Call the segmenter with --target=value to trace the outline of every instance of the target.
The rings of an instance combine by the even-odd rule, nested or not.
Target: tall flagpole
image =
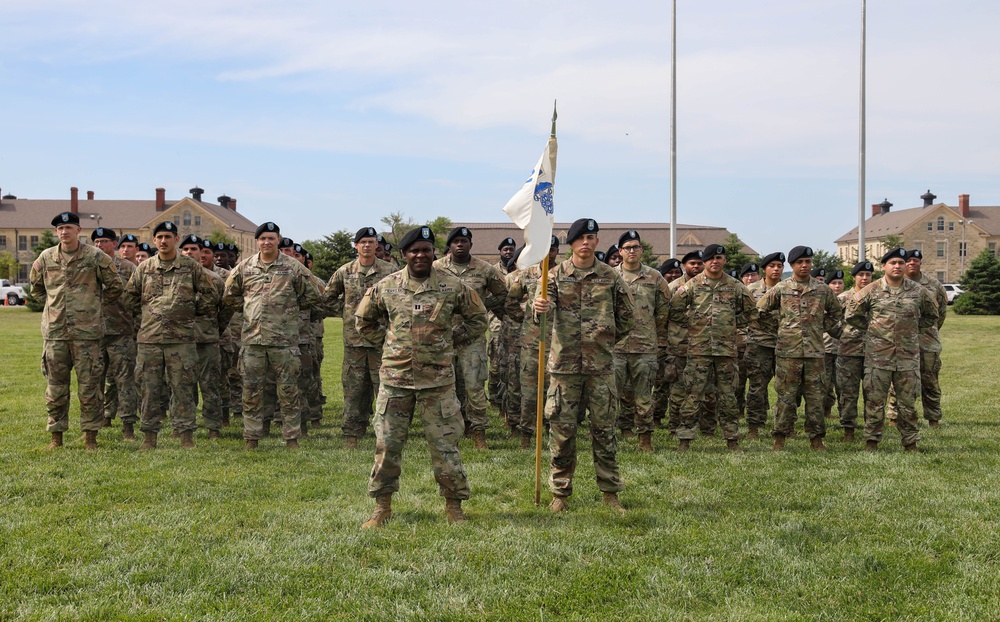
[[[860,139],[859,172],[858,221],[858,262],[866,261],[865,211],[866,176],[866,0],[862,0],[861,23],[861,60],[860,83]]]
[[[676,257],[677,237],[676,170],[676,0],[672,1],[672,32],[671,41],[672,45],[671,56],[671,100],[670,123],[670,257]]]

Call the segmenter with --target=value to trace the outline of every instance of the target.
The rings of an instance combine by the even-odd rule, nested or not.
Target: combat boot
[[[784,450],[786,441],[786,437],[782,435],[775,435],[774,439],[774,443],[772,449],[774,451],[780,451]]]
[[[485,430],[480,429],[473,431],[474,448],[484,450],[489,449],[486,441]]]
[[[181,433],[181,447],[189,449],[190,448],[194,448],[195,446],[193,439],[193,430],[186,430]]]
[[[300,437],[304,437],[308,436],[308,424],[307,420],[303,418],[300,423]]]
[[[384,494],[376,498],[377,504],[370,518],[364,522],[361,528],[364,529],[378,528],[385,524],[390,518],[392,514],[391,507],[391,494]]]
[[[520,441],[520,449],[530,449],[534,447],[533,438],[530,433],[525,432],[521,434]]]
[[[620,432],[623,439],[631,439],[635,437],[633,430],[629,429],[625,429]]]
[[[688,452],[690,449],[690,440],[686,439],[680,440],[677,448],[677,452]]]
[[[458,499],[446,499],[445,513],[448,521],[453,524],[461,524],[467,522],[467,520],[462,510],[462,500]]]
[[[845,428],[844,435],[844,442],[853,442],[855,439],[855,432],[854,428]]]
[[[553,513],[562,513],[568,509],[568,498],[564,496],[555,495],[552,500],[549,507]]]
[[[878,446],[878,442],[873,440],[867,440],[865,446],[864,451],[871,453],[876,453]]]
[[[923,452],[917,447],[917,446],[915,442],[913,443],[908,445],[904,445],[904,451],[910,452],[921,453]]]
[[[271,421],[267,420],[262,423],[262,435],[265,439],[270,435]]]
[[[157,432],[144,432],[144,441],[139,448],[141,450],[151,450],[157,447]]]
[[[134,431],[134,424],[126,421],[123,425],[123,440],[130,441],[135,441],[136,439]]]
[[[940,426],[940,421],[938,420],[932,420],[927,424],[932,428],[936,428]]]
[[[254,450],[258,448],[259,441],[255,439],[247,439],[245,445],[245,450]]]
[[[350,449],[358,449],[358,437],[354,436],[346,436],[345,448]]]
[[[756,426],[749,426],[746,438],[749,440],[755,440],[759,439],[759,428]]]
[[[286,449],[291,450],[296,450],[300,447],[297,439],[290,439],[286,441]]]
[[[727,450],[731,452],[742,452],[742,448],[741,448],[737,439],[728,439],[727,442]]]
[[[638,435],[639,440],[638,445],[639,452],[640,451],[648,453],[653,453],[654,451],[651,440],[652,434],[650,433],[642,433]]]
[[[105,417],[103,423],[102,427],[107,428],[112,427],[112,419],[108,417]]]
[[[820,437],[815,437],[810,440],[810,445],[812,450],[823,452],[827,451],[827,448],[823,442],[823,439]]]
[[[222,414],[222,421],[221,423],[222,427],[230,427],[231,423],[231,417],[230,412],[228,408],[224,408]]]
[[[625,514],[627,511],[621,503],[616,492],[603,492],[603,504],[617,510],[621,514]]]
[[[209,430],[208,436],[209,440],[216,440],[220,439],[221,435],[219,430]]]
[[[63,446],[63,432],[51,432],[51,441],[49,445],[48,444],[48,449],[52,450]]]
[[[85,449],[87,450],[96,451],[98,447],[97,444],[97,430],[89,430],[85,432]]]

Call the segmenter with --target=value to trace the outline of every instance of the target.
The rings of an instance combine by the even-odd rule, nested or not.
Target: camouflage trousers
[[[355,347],[345,345],[342,369],[342,378],[344,401],[342,432],[344,436],[361,437],[365,434],[371,417],[373,397],[379,393],[379,370],[381,363],[381,353],[377,348]]]
[[[658,368],[657,354],[614,353],[614,366],[617,389],[620,397],[618,427],[623,430],[634,430],[636,434],[652,433],[653,429],[653,388]]]
[[[381,384],[378,389],[373,426],[376,436],[375,457],[369,483],[369,495],[375,497],[398,492],[403,451],[414,415],[418,416],[423,423],[424,434],[429,446],[433,475],[439,486],[440,495],[446,498],[465,500],[470,498],[470,490],[458,447],[465,429],[453,384],[425,389],[409,389]]]
[[[220,342],[220,353],[219,388],[220,402],[223,413],[227,414],[232,411],[232,398],[229,375],[228,371],[233,365],[238,352],[232,343],[224,343]]]
[[[227,376],[229,388],[230,402],[231,408],[234,415],[241,416],[243,411],[242,399],[243,387],[242,375],[240,369],[242,357],[242,345],[239,343],[234,343],[231,364],[223,373]]]
[[[682,412],[684,404],[688,397],[695,388],[691,385],[687,370],[688,356],[674,356],[672,360],[672,367],[667,374],[671,389],[668,425],[668,430],[673,433],[678,432],[682,426]],[[718,403],[715,379],[711,377],[699,411],[696,419],[699,430],[705,434],[713,434],[718,426]]]
[[[919,389],[919,373],[915,371],[897,371],[880,369],[869,366],[865,371],[863,388],[865,401],[865,441],[880,441],[883,434],[886,402],[891,385],[896,388],[898,416],[896,422],[896,426],[900,433],[903,446],[914,444],[919,440],[918,423],[915,404]]]
[[[300,353],[298,347],[250,345],[243,345],[240,363],[243,380],[243,413],[244,431],[243,435],[246,440],[260,440],[263,436],[263,426],[264,416],[263,397],[269,372],[273,374],[277,397],[282,417],[282,436],[284,440],[298,439],[301,432],[301,406],[298,379],[300,372]]]
[[[322,336],[318,336],[314,345],[314,361],[316,372],[316,383],[317,401],[320,406],[319,413],[321,419],[323,407],[326,403],[326,397],[323,392],[322,365],[325,358],[325,348]]]
[[[942,394],[939,381],[939,374],[941,367],[940,353],[921,350],[920,355],[920,393],[923,410],[924,420],[938,422],[942,419],[941,398]],[[898,411],[894,388],[891,386],[887,403],[887,416],[891,421],[896,421]]]
[[[487,384],[489,403],[502,410],[504,396],[507,386],[507,370],[508,348],[504,337],[505,330],[491,330],[487,349],[489,365],[489,371]]]
[[[299,344],[300,360],[300,372],[298,378],[301,412],[301,419],[308,422],[316,422],[322,418],[322,407],[319,397],[317,374],[318,370],[314,350],[314,341]]]
[[[854,429],[858,427],[858,401],[860,394],[860,389],[864,376],[864,356],[838,356],[836,362],[836,379],[838,395],[838,408],[841,426],[846,429]]]
[[[138,401],[135,381],[136,345],[132,335],[127,335],[107,335],[101,340],[104,368],[102,383],[104,390],[104,418],[112,419],[121,412],[121,421],[135,424],[138,419]]]
[[[521,405],[520,409],[521,417],[518,427],[523,435],[531,435],[535,433],[537,422],[538,396],[537,392],[538,382],[538,342],[532,346],[521,347],[519,377],[521,388]],[[547,394],[550,384],[550,374],[544,371],[543,363],[544,380],[543,395]],[[546,361],[550,345],[546,341]],[[545,406],[543,397],[543,411]]]
[[[506,419],[506,424],[513,429],[520,428],[522,417],[521,413],[522,391],[520,380],[520,368],[521,348],[512,345],[504,348],[506,356],[503,378],[505,385],[502,399],[501,410]]]
[[[196,404],[198,400],[198,393],[200,388],[202,404],[202,416],[205,427],[210,430],[219,431],[222,426],[222,404],[220,394],[221,382],[221,351],[217,342],[213,343],[197,343],[197,366],[195,370],[197,381],[191,388],[191,390]]]
[[[749,427],[761,428],[766,426],[770,406],[768,386],[775,373],[775,349],[751,343],[747,347],[744,357],[746,367],[748,384],[746,395],[746,413],[747,423]]]
[[[775,417],[774,435],[787,437],[793,432],[797,416],[797,408],[800,398],[805,397],[805,432],[809,439],[824,437],[826,432],[823,408],[823,402],[826,392],[825,358],[792,358],[778,356],[775,362],[775,383],[778,396]]]
[[[653,413],[652,417],[656,425],[660,425],[666,415],[670,402],[670,383],[668,379],[668,370],[670,369],[672,357],[668,353],[666,348],[660,347],[657,357],[658,367],[653,392]]]
[[[738,350],[737,363],[736,396],[738,418],[742,419],[745,415],[746,411],[746,391],[748,380],[748,374],[745,354],[746,348]]]
[[[44,340],[41,369],[46,382],[45,396],[47,415],[47,431],[52,432],[64,432],[68,430],[71,382],[71,370],[75,369],[78,383],[78,396],[81,408],[80,422],[82,431],[98,430],[102,427],[104,418],[102,388],[103,361],[100,340]]]
[[[551,383],[546,396],[545,412],[550,424],[550,472],[549,485],[551,493],[558,496],[570,496],[573,490],[572,482],[577,463],[577,431],[579,423],[589,413],[592,450],[597,486],[603,492],[618,492],[625,489],[616,459],[617,449],[616,425],[618,400],[613,375],[551,374]]]
[[[827,353],[825,356],[825,364],[824,371],[826,387],[827,387],[823,402],[824,417],[831,418],[833,405],[837,403],[836,363],[838,356],[834,354]]]
[[[485,385],[488,374],[488,366],[485,339],[480,338],[470,343],[457,347],[454,358],[456,382],[455,387],[465,423],[466,431],[484,430],[488,427],[487,404]]]
[[[140,385],[141,395],[140,430],[144,432],[160,433],[166,414],[165,403],[169,402],[171,426],[176,433],[196,429],[194,388],[197,381],[196,369],[198,364],[197,347],[195,343],[173,344],[152,344],[138,343],[137,373],[141,381]]]
[[[681,407],[680,424],[677,430],[677,438],[681,440],[693,440],[700,425],[704,431],[703,423],[699,421],[699,416],[706,411],[710,396],[714,393],[717,401],[718,417],[721,422],[724,437],[728,440],[737,440],[739,436],[738,412],[735,392],[738,370],[736,357],[688,355],[684,371],[687,394]]]

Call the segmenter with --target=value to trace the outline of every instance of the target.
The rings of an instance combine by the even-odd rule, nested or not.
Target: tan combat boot
[[[358,449],[358,437],[354,436],[347,436],[345,442],[345,448],[350,449]]]
[[[296,450],[300,447],[297,439],[290,439],[286,441],[286,449],[291,450]]]
[[[727,447],[728,451],[733,452],[742,452],[742,448],[741,448],[737,439],[728,439],[727,442]]]
[[[370,518],[362,524],[362,529],[378,528],[385,524],[390,518],[392,514],[391,507],[391,494],[380,495],[376,498],[377,504]]]
[[[209,440],[216,440],[220,439],[221,435],[219,430],[209,430],[208,436]]]
[[[112,419],[105,416],[102,427],[107,428],[108,428],[112,427]]]
[[[474,430],[473,432],[474,448],[485,450],[489,448],[486,441],[485,430],[479,430]]]
[[[97,430],[89,430],[85,432],[85,449],[87,450],[96,451],[98,447],[97,444]]]
[[[621,514],[625,514],[627,511],[621,503],[616,492],[603,492],[603,504],[617,510]]]
[[[827,448],[824,443],[822,437],[815,437],[810,440],[810,445],[812,450],[823,452],[827,451]]]
[[[867,440],[865,446],[864,451],[871,453],[877,452],[878,442],[873,440]]]
[[[653,453],[654,451],[651,440],[652,434],[650,433],[642,433],[637,437],[639,438],[638,447],[639,451],[649,453]]]
[[[677,452],[686,452],[690,450],[690,440],[685,439],[680,440],[677,448]]]
[[[855,432],[854,428],[845,428],[844,433],[844,442],[853,442],[855,439]]]
[[[534,448],[534,444],[532,435],[526,432],[521,434],[520,443],[520,449],[530,449]]]
[[[300,423],[300,437],[308,437],[308,422],[306,419],[302,419]]]
[[[908,445],[904,445],[904,451],[910,452],[921,453],[923,452],[917,447],[917,446],[915,442],[913,443]]]
[[[262,423],[262,435],[265,439],[270,435],[271,421],[267,420]]]
[[[51,432],[51,441],[48,447],[49,451],[63,446],[63,432]]]
[[[144,432],[144,441],[139,448],[141,450],[151,450],[157,448],[157,433],[153,432]]]
[[[754,440],[759,439],[759,428],[755,426],[749,426],[746,438],[749,440]]]
[[[224,409],[222,415],[222,419],[221,423],[222,427],[230,427],[231,423],[231,417],[229,409]]]
[[[193,430],[186,430],[181,433],[181,447],[187,449],[196,447],[193,440]]]
[[[786,441],[786,436],[776,435],[774,438],[774,443],[772,449],[774,451],[779,451],[784,450]]]
[[[458,499],[446,499],[445,513],[449,522],[453,524],[461,524],[467,522],[467,520],[462,510],[462,500]]]
[[[254,450],[258,448],[259,441],[255,439],[247,439],[245,445],[245,450]]]
[[[552,500],[549,507],[553,513],[562,513],[568,509],[568,498],[564,496],[555,495]]]
[[[134,431],[134,423],[127,422],[123,424],[123,440],[130,441],[135,441],[136,439]]]

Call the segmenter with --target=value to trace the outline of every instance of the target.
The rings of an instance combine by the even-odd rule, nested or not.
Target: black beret
[[[278,245],[278,249],[294,248],[295,244],[293,240],[287,237],[283,237],[280,241]]]
[[[560,245],[559,239],[556,235],[552,235],[551,237],[550,248],[558,248]]]
[[[717,255],[726,256],[726,251],[724,246],[719,244],[712,244],[707,246],[703,252],[703,259],[709,259]]]
[[[196,245],[200,247],[202,244],[202,239],[198,235],[194,234],[190,234],[185,236],[182,240],[180,244],[181,247],[192,244]]]
[[[213,249],[214,247],[210,239],[206,238],[203,238],[201,242],[201,247],[204,248],[209,249]]]
[[[510,260],[506,263],[508,271],[512,271],[516,267],[516,263],[518,259],[524,250],[524,245],[516,249]]]
[[[146,252],[147,254],[151,254],[155,253],[155,249],[154,249],[147,243],[138,244],[137,249]]]
[[[304,254],[307,261],[311,261],[313,260],[313,256],[310,252],[306,251],[305,254]]]
[[[600,251],[596,251],[595,253],[595,257],[600,261],[606,263],[606,256],[604,252]]]
[[[869,261],[865,261],[859,262],[851,269],[851,275],[856,276],[860,271],[874,272],[874,268],[873,264]]]
[[[153,231],[154,236],[158,234],[159,232],[164,231],[175,235],[179,235],[176,225],[170,221],[163,221],[156,226]]]
[[[409,246],[418,241],[427,241],[433,244],[435,240],[433,231],[428,226],[423,226],[412,229],[406,233],[400,241],[400,248],[405,252]]]
[[[377,242],[381,242],[380,238],[381,236],[377,234],[376,230],[372,227],[363,227],[357,231],[354,237],[354,243],[357,244],[361,239],[366,238],[375,238]]]
[[[907,258],[913,258],[922,259],[922,253],[919,249],[910,250],[906,251],[907,253]]]
[[[451,231],[447,237],[446,242],[446,246],[450,246],[454,238],[459,237],[465,237],[471,241],[472,237],[472,232],[468,228],[464,227],[456,227]]]
[[[619,247],[623,245],[626,241],[633,240],[641,240],[639,233],[635,230],[629,230],[624,233],[619,237],[618,244]]]
[[[816,267],[811,270],[810,275],[815,278],[820,277],[826,278],[826,273],[825,269],[820,267]]]
[[[660,273],[664,275],[671,270],[680,269],[681,263],[680,261],[674,258],[664,260],[659,269]]]
[[[774,262],[780,262],[783,266],[785,262],[785,257],[784,253],[780,252],[776,252],[765,256],[760,262],[760,267],[765,267]]]
[[[813,251],[811,247],[803,246],[796,246],[789,251],[787,260],[790,265],[799,259],[805,257],[811,258],[813,255]]]
[[[393,248],[392,244],[387,241],[385,241],[383,245],[386,252],[390,252]]]
[[[119,239],[118,244],[119,248],[123,243],[133,243],[138,245],[138,240],[135,235],[131,234],[125,234]]]
[[[743,265],[739,273],[741,277],[748,273],[759,273],[759,264],[751,262]]]
[[[906,260],[907,258],[907,252],[902,248],[898,248],[891,250],[884,254],[881,259],[881,263],[884,265],[890,260],[897,257]]]
[[[377,232],[376,237],[376,241],[381,244],[384,244],[386,241],[382,234]]]
[[[116,233],[113,229],[98,227],[92,232],[91,237],[91,241],[95,240],[99,238],[104,239],[108,239],[113,241],[117,239]]]
[[[686,263],[692,260],[698,260],[703,261],[703,254],[701,250],[696,250],[685,254],[681,260],[682,264]]]
[[[844,280],[844,270],[836,270],[831,272],[826,280],[827,283],[837,280]]]
[[[227,250],[227,246],[225,242],[220,242],[212,246],[215,251],[221,252],[225,252]]]
[[[280,229],[278,225],[273,222],[268,221],[262,224],[256,229],[255,234],[255,239],[259,238],[263,233],[274,233],[280,235]]]
[[[731,270],[724,272],[728,275],[735,279],[739,278],[738,272],[735,270]]]
[[[299,244],[295,244],[293,247],[294,251],[298,254],[304,254],[304,248]]]
[[[507,237],[500,242],[498,246],[498,250],[502,250],[504,248],[509,246],[512,247],[516,247],[516,241],[511,237]]]
[[[232,252],[236,253],[238,255],[240,251],[238,247],[234,244],[230,243],[226,245],[226,250]]]
[[[619,246],[616,244],[612,244],[607,250],[605,254],[606,257],[609,257],[614,254],[620,254]]]
[[[566,241],[569,245],[576,239],[585,233],[597,233],[599,230],[599,225],[595,220],[587,218],[582,218],[575,221],[571,226],[566,237]]]
[[[80,220],[77,214],[70,212],[64,212],[57,215],[52,219],[51,224],[53,227],[57,227],[61,225],[68,224],[80,225]]]

